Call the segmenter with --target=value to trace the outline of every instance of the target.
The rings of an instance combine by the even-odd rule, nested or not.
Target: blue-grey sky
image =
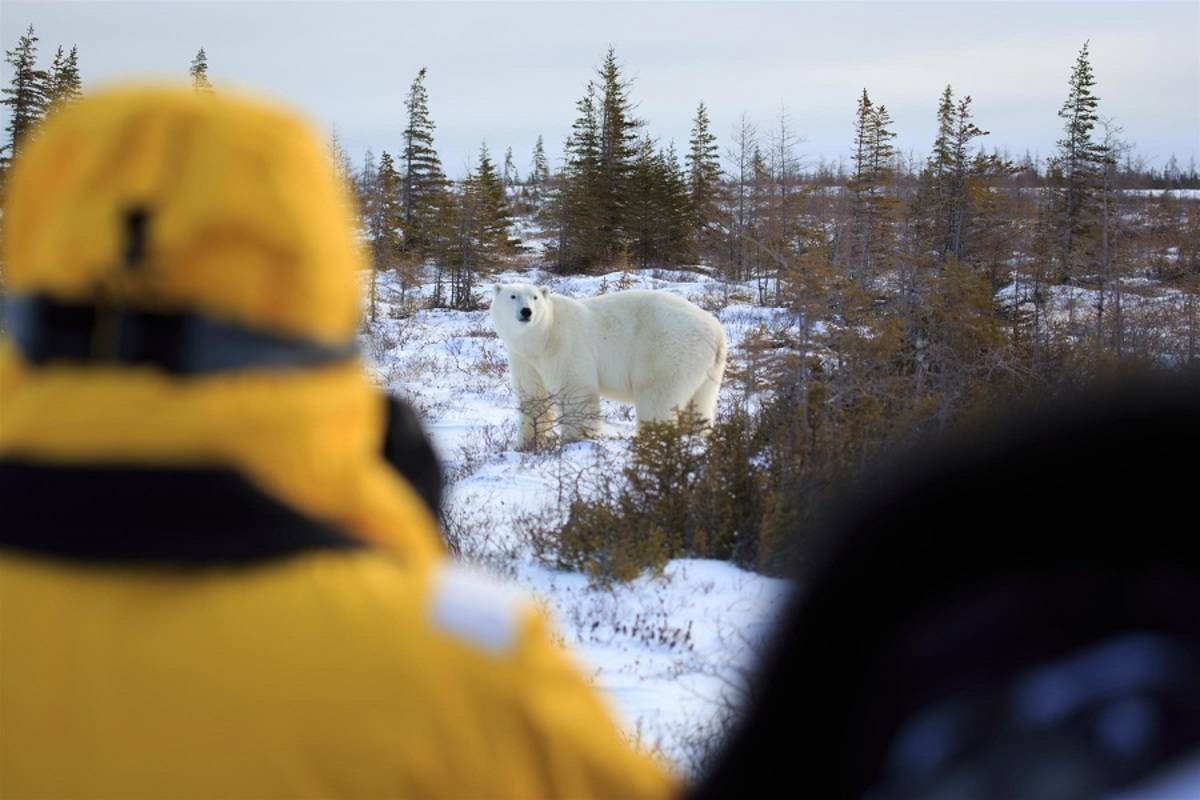
[[[766,132],[786,107],[806,160],[847,158],[856,99],[863,88],[892,111],[901,149],[924,156],[931,143],[937,97],[946,83],[971,96],[987,145],[1048,155],[1062,128],[1056,113],[1065,96],[1068,74],[1081,44],[1089,39],[1102,115],[1113,117],[1142,155],[1159,167],[1174,153],[1182,165],[1200,157],[1200,2],[973,2],[617,3],[179,2],[0,2],[0,37],[10,50],[28,23],[35,26],[43,65],[48,65],[56,46],[78,44],[85,89],[120,78],[181,76],[199,47],[205,47],[214,84],[256,89],[296,105],[325,130],[335,129],[357,165],[366,149],[399,149],[405,91],[419,67],[425,66],[438,148],[450,174],[461,174],[484,139],[498,159],[509,145],[522,172],[539,133],[556,163],[583,89],[610,43],[634,80],[632,95],[651,135],[684,148],[697,101],[705,100],[724,151],[736,119],[745,112]]]

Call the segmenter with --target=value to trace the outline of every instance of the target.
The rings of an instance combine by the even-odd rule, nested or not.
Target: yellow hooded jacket
[[[444,560],[433,518],[409,485],[381,457],[384,405],[349,352],[359,315],[358,260],[347,199],[318,139],[291,115],[255,101],[175,89],[130,89],[97,94],[59,111],[23,145],[10,179],[5,216],[5,282],[14,314],[0,350],[0,798],[662,797],[674,789],[662,768],[628,747],[603,705],[526,602]],[[212,343],[235,344],[231,363],[215,365],[202,357]]]

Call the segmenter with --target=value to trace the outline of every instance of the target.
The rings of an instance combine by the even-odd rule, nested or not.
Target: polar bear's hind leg
[[[677,388],[659,389],[648,389],[636,394],[635,407],[638,425],[647,422],[674,422],[678,417],[679,413],[693,404],[693,398],[696,393],[691,386],[683,390]]]
[[[710,425],[714,422],[719,390],[726,364],[726,345],[722,339],[718,345],[713,364],[706,373],[705,377],[700,386],[690,400],[693,410]]]
[[[710,376],[706,376],[700,387],[693,396],[690,402],[691,407],[698,416],[710,425],[714,422],[718,395],[720,385],[719,380],[715,380]]]

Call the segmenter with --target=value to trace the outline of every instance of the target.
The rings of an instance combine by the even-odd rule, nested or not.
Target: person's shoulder
[[[368,552],[327,564],[320,569],[335,583],[337,593],[345,599],[349,626],[364,628],[367,635],[379,636],[381,647],[386,648],[385,640],[404,646],[419,637],[430,646],[445,646],[455,650],[473,652],[486,659],[506,658],[518,647],[524,627],[536,613],[536,607],[528,596],[517,588],[505,584],[483,570],[447,560],[419,569],[410,568],[385,555]]]
[[[534,610],[531,600],[520,590],[500,582],[482,570],[447,561],[431,573],[427,598],[428,622],[436,633],[491,654],[502,655],[513,652],[519,640],[522,624]]]

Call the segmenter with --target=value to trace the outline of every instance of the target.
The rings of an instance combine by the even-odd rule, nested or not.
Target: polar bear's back
[[[598,318],[598,325],[619,327],[634,335],[654,333],[692,331],[696,333],[712,332],[720,326],[713,316],[689,301],[676,295],[661,291],[635,289],[581,299],[581,303]]]
[[[620,399],[637,394],[638,387],[673,381],[673,376],[680,372],[701,376],[719,359],[723,362],[725,343],[724,331],[715,317],[687,300],[666,292],[647,290],[629,290],[579,300],[587,310],[597,358],[598,377],[603,394]]]

